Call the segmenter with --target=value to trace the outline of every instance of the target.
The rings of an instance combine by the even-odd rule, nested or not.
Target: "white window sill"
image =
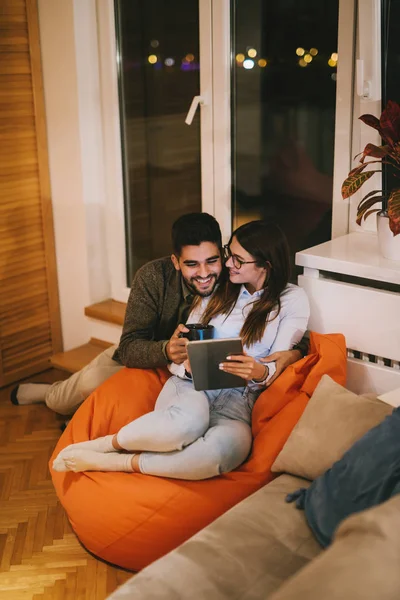
[[[306,250],[296,253],[296,265],[309,269],[326,271],[395,284],[400,284],[400,262],[388,260],[380,255],[378,247],[377,233],[361,233],[356,232],[345,235]]]

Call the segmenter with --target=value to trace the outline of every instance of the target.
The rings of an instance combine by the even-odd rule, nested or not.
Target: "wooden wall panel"
[[[0,386],[45,369],[48,365],[50,356],[62,349],[60,318],[48,163],[37,7],[37,0],[0,0]]]

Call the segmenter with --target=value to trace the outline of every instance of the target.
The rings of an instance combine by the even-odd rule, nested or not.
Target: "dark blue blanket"
[[[315,480],[307,490],[303,488],[287,496],[286,500],[290,502],[295,501],[298,508],[304,509],[307,520],[318,541],[325,547],[329,545],[336,529],[343,519],[352,514],[379,504],[400,492],[400,406],[379,425],[369,431],[359,440],[326,472]]]

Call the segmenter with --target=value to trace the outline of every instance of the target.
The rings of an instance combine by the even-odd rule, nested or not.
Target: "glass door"
[[[287,234],[293,259],[296,251],[331,239],[334,168],[338,67],[341,60],[351,61],[353,56],[341,56],[338,50],[339,0],[312,0],[302,3],[291,0],[232,0],[232,91],[233,225],[237,226],[252,219],[270,218],[278,222]]]
[[[112,298],[125,302],[129,295],[132,278],[139,267],[148,261],[171,253],[170,232],[173,221],[182,214],[193,211],[204,211],[216,215],[226,236],[231,228],[230,185],[230,37],[229,0],[96,0],[99,41],[99,50],[106,194],[105,221]]]
[[[382,63],[382,110],[386,105],[389,100],[400,103],[400,81],[398,75],[398,69],[400,62],[400,0],[382,0],[382,47],[381,51]],[[384,188],[389,191],[398,186],[398,178],[393,174],[393,170],[388,169],[386,165],[383,165]]]
[[[221,226],[225,240],[233,228],[250,219],[268,217],[277,220],[288,235],[293,257],[296,251],[348,232],[349,205],[341,199],[340,187],[351,166],[355,45],[355,0],[312,0],[307,4],[285,0],[160,0],[97,0],[99,22],[107,193],[106,224],[113,299],[127,300],[132,276],[143,263],[171,252],[169,236],[172,222],[183,212],[202,210],[214,214]],[[191,126],[184,123],[194,97],[198,111],[191,111]]]
[[[129,286],[136,269],[151,260],[171,253],[170,238],[171,225],[177,217],[184,213],[202,210],[200,110],[195,113],[189,127],[184,121],[193,98],[200,95],[200,71],[203,67],[200,56],[199,0],[115,0],[115,20],[117,44],[120,114],[124,192],[127,282]]]

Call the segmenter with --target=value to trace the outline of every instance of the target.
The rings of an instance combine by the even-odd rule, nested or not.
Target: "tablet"
[[[214,339],[189,342],[187,346],[188,355],[191,367],[194,386],[197,391],[243,387],[247,385],[246,380],[236,375],[230,374],[220,370],[218,365],[222,362],[226,362],[226,357],[235,354],[243,354],[243,348],[241,338],[231,338],[229,339]]]

